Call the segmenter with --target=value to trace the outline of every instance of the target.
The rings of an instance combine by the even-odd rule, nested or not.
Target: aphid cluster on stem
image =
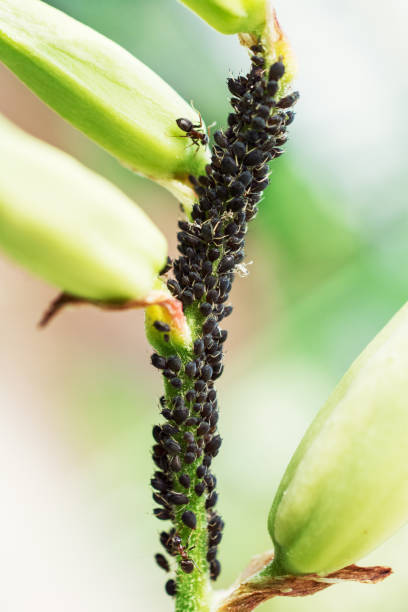
[[[295,92],[277,100],[279,81],[286,70],[280,60],[266,70],[262,45],[252,46],[251,70],[247,75],[228,80],[233,112],[228,117],[228,129],[215,132],[211,162],[206,168],[206,175],[190,179],[198,198],[192,209],[191,221],[179,221],[178,248],[180,255],[172,264],[174,278],[167,280],[168,289],[182,302],[184,311],[192,315],[200,324],[201,332],[195,337],[191,356],[183,362],[177,355],[164,357],[157,354],[152,355],[152,364],[161,370],[171,392],[161,400],[162,414],[168,423],[153,427],[154,440],[153,459],[158,468],[151,482],[155,492],[153,496],[159,507],[154,512],[159,519],[173,520],[175,527],[161,534],[160,541],[171,558],[177,556],[180,568],[187,573],[195,571],[195,566],[188,553],[188,543],[181,544],[180,528],[197,529],[197,517],[191,506],[202,500],[207,519],[207,560],[211,577],[214,581],[220,573],[220,564],[217,558],[217,547],[221,540],[224,523],[214,508],[217,502],[216,479],[210,468],[214,457],[218,454],[222,441],[217,431],[218,411],[217,396],[214,384],[223,371],[223,346],[228,333],[220,327],[221,321],[232,313],[232,306],[227,303],[237,267],[241,266],[245,256],[244,244],[248,221],[255,217],[262,194],[268,184],[269,162],[283,153],[282,146],[287,141],[286,128],[293,120],[294,114],[289,108],[298,100]],[[193,131],[202,126],[194,126],[186,119],[177,119],[177,125],[198,145],[206,140]],[[176,593],[176,584],[171,578],[166,585],[166,592],[172,595]],[[162,569],[168,569],[160,555],[155,558]],[[164,331],[159,321],[158,330]]]
[[[159,520],[171,520],[191,532],[197,529],[197,516],[193,508],[197,500],[202,500],[200,505],[207,515],[208,525],[208,542],[212,549],[211,556],[208,560],[211,578],[216,579],[220,570],[220,565],[216,558],[216,549],[222,538],[223,521],[216,513],[214,509],[217,499],[215,489],[216,480],[210,469],[213,458],[218,454],[222,439],[217,433],[218,409],[215,390],[213,386],[214,370],[203,358],[209,343],[200,338],[194,342],[192,359],[183,362],[178,355],[162,356],[154,353],[151,358],[152,364],[161,371],[171,392],[160,399],[161,413],[167,422],[161,425],[155,425],[152,432],[155,442],[153,449],[153,459],[158,469],[151,480],[151,484],[154,490],[153,499],[159,506],[153,510],[155,515]],[[189,555],[187,543],[183,546],[179,531],[174,528],[167,533],[163,532],[161,542],[168,554],[178,557],[178,564],[183,573],[191,573],[196,570],[196,565]],[[159,566],[167,571],[171,567],[163,562],[162,555],[158,554],[155,559]],[[216,325],[215,321],[207,325],[205,337],[214,332]],[[163,326],[159,321],[160,332]]]

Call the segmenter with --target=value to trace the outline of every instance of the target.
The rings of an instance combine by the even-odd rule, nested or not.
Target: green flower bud
[[[125,164],[137,172],[159,181],[172,191],[180,191],[174,181],[188,183],[188,174],[202,174],[209,159],[208,147],[191,145],[191,141],[176,123],[176,119],[184,116],[196,124],[201,123],[198,113],[155,73],[125,50],[107,38],[45,3],[38,0],[0,0],[0,59],[49,106]],[[193,198],[191,188],[185,198],[187,202]]]
[[[253,33],[261,33],[265,24],[265,20],[267,0],[180,0],[187,6],[199,15],[202,19],[206,21],[215,29],[224,34],[232,34],[244,32]]]
[[[290,462],[273,503],[268,522],[269,531],[275,545],[275,561],[272,569],[275,574],[328,574],[358,560],[379,545],[407,521],[408,515],[408,303],[394,317],[354,362],[310,427]]]
[[[281,28],[274,9],[271,0],[179,0],[182,2],[218,31],[225,34],[239,34],[241,44],[248,47],[260,43],[264,49],[266,67],[279,60],[283,61],[285,65],[285,73],[280,82],[279,96],[283,96],[287,90],[296,73],[296,65],[293,53],[289,42]]]
[[[165,238],[143,211],[114,186],[64,153],[27,135],[0,116],[0,248],[28,269],[68,293],[94,300],[119,302],[143,299],[149,294],[167,258],[167,247]]]
[[[157,290],[151,293],[151,305],[147,305],[145,312],[145,324],[146,336],[151,345],[162,355],[169,356],[176,350],[181,353],[188,353],[192,347],[192,339],[191,330],[184,315],[182,302],[172,296],[166,287],[158,285]],[[168,329],[164,332],[154,327],[157,322],[167,325]]]

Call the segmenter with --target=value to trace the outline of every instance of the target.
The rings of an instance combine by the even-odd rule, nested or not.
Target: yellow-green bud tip
[[[192,341],[191,331],[184,314],[182,303],[177,299],[173,297],[167,289],[158,287],[149,297],[149,301],[151,305],[146,304],[145,319],[146,335],[151,345],[162,355],[169,355],[173,353],[175,349],[180,349],[185,351],[190,349]],[[166,327],[162,329],[162,324]]]

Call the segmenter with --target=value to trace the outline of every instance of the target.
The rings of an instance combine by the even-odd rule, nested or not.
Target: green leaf
[[[119,302],[142,299],[149,293],[166,261],[167,247],[165,238],[143,211],[114,186],[64,153],[24,133],[0,116],[0,248],[28,269],[66,292],[88,299]]]
[[[265,24],[267,0],[180,0],[214,28],[220,32],[225,34],[246,33],[260,33],[263,29]]]
[[[406,304],[368,346],[353,364],[313,422],[290,462],[275,498],[269,518],[268,527],[275,546],[275,560],[271,570],[275,574],[329,574],[362,558],[389,537],[408,520],[408,304]]]
[[[187,117],[194,123],[199,123],[198,113],[155,73],[121,47],[102,35],[39,0],[0,0],[0,59],[49,106],[132,169],[162,183],[173,191],[178,189],[176,181],[187,183],[188,174],[202,174],[210,156],[207,148],[191,146],[191,140],[176,125],[176,118]]]

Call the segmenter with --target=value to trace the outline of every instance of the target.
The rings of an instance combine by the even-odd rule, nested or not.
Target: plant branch
[[[149,339],[157,351],[152,357],[152,364],[164,374],[166,394],[161,401],[166,424],[154,426],[153,459],[159,469],[153,477],[154,499],[161,506],[153,511],[158,518],[173,521],[172,529],[161,534],[160,540],[169,555],[178,559],[177,582],[170,578],[166,584],[166,592],[176,596],[176,612],[203,612],[209,609],[208,572],[212,580],[216,580],[221,570],[217,555],[217,547],[222,537],[223,521],[213,508],[217,501],[216,480],[209,469],[222,443],[217,431],[218,405],[214,383],[223,372],[223,344],[228,334],[218,326],[233,310],[227,303],[236,272],[244,272],[245,240],[248,222],[256,216],[263,191],[269,183],[268,162],[284,153],[280,147],[286,142],[286,126],[292,122],[294,115],[289,109],[297,100],[297,93],[281,97],[279,82],[286,70],[280,60],[267,69],[262,45],[257,44],[251,48],[252,67],[248,74],[228,81],[234,112],[228,116],[228,130],[215,132],[211,161],[204,176],[190,178],[197,197],[189,218],[179,222],[178,247],[181,255],[173,262],[174,279],[168,280],[167,287],[181,303],[190,332],[191,344],[177,341],[172,320],[155,311],[155,317],[148,316],[147,331]],[[159,554],[156,559],[161,567],[169,569],[168,562]]]

